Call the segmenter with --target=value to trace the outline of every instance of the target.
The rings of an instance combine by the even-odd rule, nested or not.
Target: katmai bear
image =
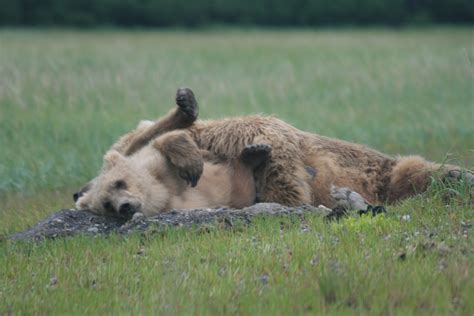
[[[358,193],[370,204],[393,203],[426,190],[433,176],[451,180],[465,180],[474,186],[474,175],[456,166],[436,164],[417,156],[410,156],[393,158],[365,146],[301,131],[274,117],[250,116],[208,121],[197,121],[198,106],[193,92],[185,87],[177,90],[176,101],[177,107],[165,116],[152,123],[140,127],[122,137],[111,149],[130,159],[151,143],[170,132],[189,139],[194,146],[226,161],[237,161],[247,146],[254,144],[265,144],[271,147],[271,157],[259,168],[250,168],[255,179],[255,192],[258,202],[274,202],[290,206],[308,204],[335,207],[334,188],[347,188]],[[185,161],[180,167],[180,178],[191,182],[190,173],[196,182],[202,173],[194,168],[193,163]],[[101,190],[95,184],[99,176],[74,195],[78,209],[82,207],[82,199],[87,197],[89,190],[95,186],[94,191]],[[163,203],[159,203],[160,207],[151,207],[148,214],[156,213],[164,210]],[[159,150],[165,155],[173,152],[173,148],[164,145]],[[205,186],[210,186],[210,190],[216,189],[216,184],[206,182]],[[161,188],[153,191],[154,195],[160,196]],[[186,158],[188,154],[185,149],[181,154]]]
[[[268,145],[250,145],[245,147],[237,159],[222,160],[203,150],[198,149],[196,145],[187,134],[179,132],[170,132],[154,139],[151,143],[131,155],[125,156],[115,149],[111,149],[104,157],[104,162],[100,175],[90,183],[86,191],[82,193],[76,204],[79,209],[86,209],[98,214],[131,218],[135,212],[140,212],[147,216],[172,209],[187,209],[225,207],[242,208],[254,204],[256,199],[256,192],[254,180],[254,172],[268,160],[272,148]],[[138,130],[142,129],[147,126],[148,122],[143,122],[139,125]]]

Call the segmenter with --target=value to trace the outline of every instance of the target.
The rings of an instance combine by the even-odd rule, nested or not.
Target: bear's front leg
[[[152,145],[164,155],[177,170],[179,176],[194,188],[196,186],[203,172],[204,163],[201,152],[191,137],[185,131],[173,131],[162,136],[153,141]]]
[[[198,105],[192,90],[187,88],[179,88],[176,94],[176,108],[170,111],[168,114],[154,122],[152,121],[143,121],[138,125],[136,129],[121,137],[111,148],[126,156],[132,155],[146,145],[153,139],[167,132],[179,129],[184,129],[189,127],[194,123],[197,118],[198,112]],[[74,202],[88,191],[91,183],[93,183],[94,179],[73,195]]]
[[[185,129],[191,126],[197,118],[198,114],[198,104],[192,90],[188,88],[181,88],[177,90],[176,97],[176,103],[177,107],[169,112],[167,115],[159,119],[149,126],[136,132],[127,139],[127,143],[124,147],[123,152],[125,156],[131,155],[146,145],[153,139],[167,132],[179,129]]]

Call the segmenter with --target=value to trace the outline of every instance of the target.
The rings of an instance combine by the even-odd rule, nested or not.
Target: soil
[[[123,234],[140,233],[159,230],[168,227],[199,227],[217,224],[231,228],[238,223],[250,224],[254,217],[271,216],[286,216],[295,215],[300,217],[310,213],[314,214],[327,215],[327,209],[310,206],[288,207],[273,203],[259,203],[243,209],[229,209],[225,208],[211,209],[179,210],[174,210],[147,218],[140,213],[134,215],[132,219],[128,220],[120,218],[99,216],[86,211],[81,211],[73,209],[64,209],[57,212],[25,231],[16,233],[7,238],[14,240],[32,240],[37,241],[79,235],[105,235],[113,233]]]

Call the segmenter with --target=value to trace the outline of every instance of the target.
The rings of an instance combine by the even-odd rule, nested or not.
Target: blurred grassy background
[[[435,28],[394,31],[381,29],[304,31],[239,30],[186,32],[182,31],[99,31],[89,32],[67,31],[0,30],[0,197],[12,192],[31,193],[77,187],[94,176],[100,167],[102,155],[118,136],[133,128],[140,119],[159,117],[174,105],[174,94],[177,86],[193,87],[201,106],[200,118],[214,118],[255,113],[274,114],[304,130],[366,144],[393,155],[416,153],[440,162],[448,152],[460,159],[462,164],[472,167],[474,142],[473,29],[469,28]]]

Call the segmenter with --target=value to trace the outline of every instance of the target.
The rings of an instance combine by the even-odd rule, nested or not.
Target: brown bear
[[[104,157],[104,164],[100,175],[90,183],[87,190],[77,199],[76,206],[80,209],[87,209],[98,214],[124,217],[128,218],[138,211],[146,215],[152,215],[165,210],[178,209],[211,208],[221,206],[225,207],[240,208],[255,204],[256,194],[253,172],[268,160],[272,148],[267,145],[251,145],[244,148],[239,158],[223,161],[207,152],[199,149],[186,132],[173,131],[156,138],[150,143],[131,155],[125,156],[115,149],[111,149]],[[142,122],[136,130],[142,130],[147,124]]]
[[[179,89],[176,98],[177,107],[165,116],[144,128],[133,131],[120,139],[112,148],[127,156],[132,155],[152,141],[158,136],[169,131],[178,130],[188,135],[200,149],[206,150],[220,158],[228,160],[236,159],[247,145],[256,143],[269,145],[273,148],[271,157],[264,167],[255,171],[256,186],[260,202],[275,202],[290,206],[305,204],[335,206],[336,201],[330,191],[335,187],[345,187],[358,193],[371,204],[392,203],[426,190],[433,175],[439,175],[444,178],[459,179],[463,177],[473,186],[474,175],[455,166],[432,163],[418,156],[411,156],[394,158],[364,146],[301,131],[274,117],[250,116],[208,121],[197,121],[198,108],[193,92],[189,89]],[[182,165],[183,171],[188,167]]]

